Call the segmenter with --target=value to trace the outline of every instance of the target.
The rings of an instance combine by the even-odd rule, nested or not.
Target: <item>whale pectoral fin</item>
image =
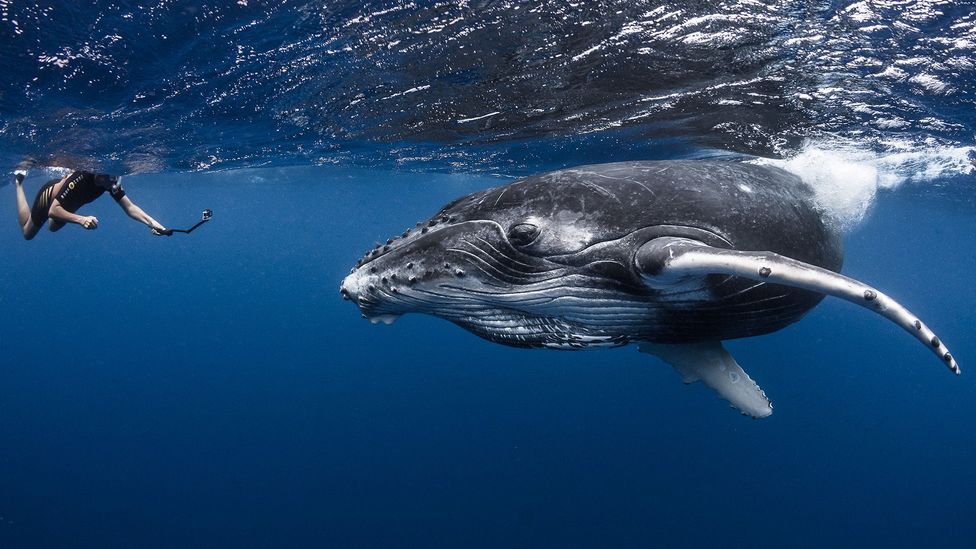
[[[672,366],[682,377],[685,384],[700,381],[716,392],[744,414],[756,418],[763,418],[772,414],[772,405],[762,390],[735,361],[719,342],[688,344],[656,344],[644,343],[639,345],[639,351],[657,356]]]
[[[664,237],[650,240],[638,250],[635,259],[636,267],[649,282],[661,283],[671,280],[711,274],[724,274],[813,291],[841,298],[866,308],[890,320],[911,334],[937,355],[950,370],[957,374],[961,371],[952,355],[938,337],[912,313],[889,296],[855,279],[772,252],[731,250],[712,247],[695,240],[675,237]]]

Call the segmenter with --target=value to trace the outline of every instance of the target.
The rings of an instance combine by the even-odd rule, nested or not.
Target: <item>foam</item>
[[[976,148],[927,145],[919,146],[897,142],[887,143],[888,152],[871,151],[852,143],[811,143],[805,145],[797,155],[786,159],[755,159],[753,163],[777,166],[798,176],[813,187],[819,204],[835,222],[845,229],[852,228],[862,221],[879,190],[896,188],[906,183],[921,184],[974,173],[976,169],[973,158]]]

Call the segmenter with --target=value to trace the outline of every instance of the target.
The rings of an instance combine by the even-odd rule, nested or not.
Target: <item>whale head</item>
[[[342,283],[340,293],[357,304],[364,316],[374,322],[390,323],[402,314],[416,312],[439,316],[492,341],[517,346],[565,346],[621,343],[619,334],[572,322],[572,311],[595,310],[627,285],[639,290],[641,280],[628,268],[633,250],[609,249],[596,261],[581,260],[577,253],[600,242],[600,220],[569,206],[554,211],[551,202],[541,209],[543,200],[521,201],[521,193],[510,191],[508,199],[497,188],[460,198],[441,209],[436,215],[366,253]]]

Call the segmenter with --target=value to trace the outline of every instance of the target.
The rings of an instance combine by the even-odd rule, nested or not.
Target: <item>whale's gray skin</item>
[[[702,380],[747,415],[763,418],[772,412],[768,399],[720,344],[722,340],[766,334],[796,322],[828,293],[858,303],[899,324],[932,349],[957,374],[959,366],[934,334],[907,310],[876,289],[838,274],[842,263],[840,236],[815,205],[812,190],[797,177],[776,168],[732,162],[670,161],[590,165],[533,176],[454,200],[431,219],[368,252],[341,284],[340,293],[358,304],[365,318],[388,323],[408,311],[440,316],[486,339],[511,346],[580,349],[639,343],[641,351],[655,354],[674,366],[687,382]]]

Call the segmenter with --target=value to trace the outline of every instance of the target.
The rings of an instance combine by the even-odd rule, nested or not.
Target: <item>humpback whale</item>
[[[926,324],[881,290],[840,274],[843,256],[839,231],[817,205],[812,189],[796,176],[775,167],[716,161],[650,161],[589,165],[540,174],[459,198],[443,207],[436,215],[367,252],[340,285],[341,296],[356,303],[367,320],[389,323],[408,311],[442,317],[485,339],[510,346],[576,350],[637,344],[639,351],[655,355],[675,368],[686,383],[702,381],[744,414],[764,418],[773,412],[768,397],[724,348],[721,341],[767,334],[797,321],[829,294],[855,303],[901,326],[926,346],[955,374],[960,370],[951,353]]]

